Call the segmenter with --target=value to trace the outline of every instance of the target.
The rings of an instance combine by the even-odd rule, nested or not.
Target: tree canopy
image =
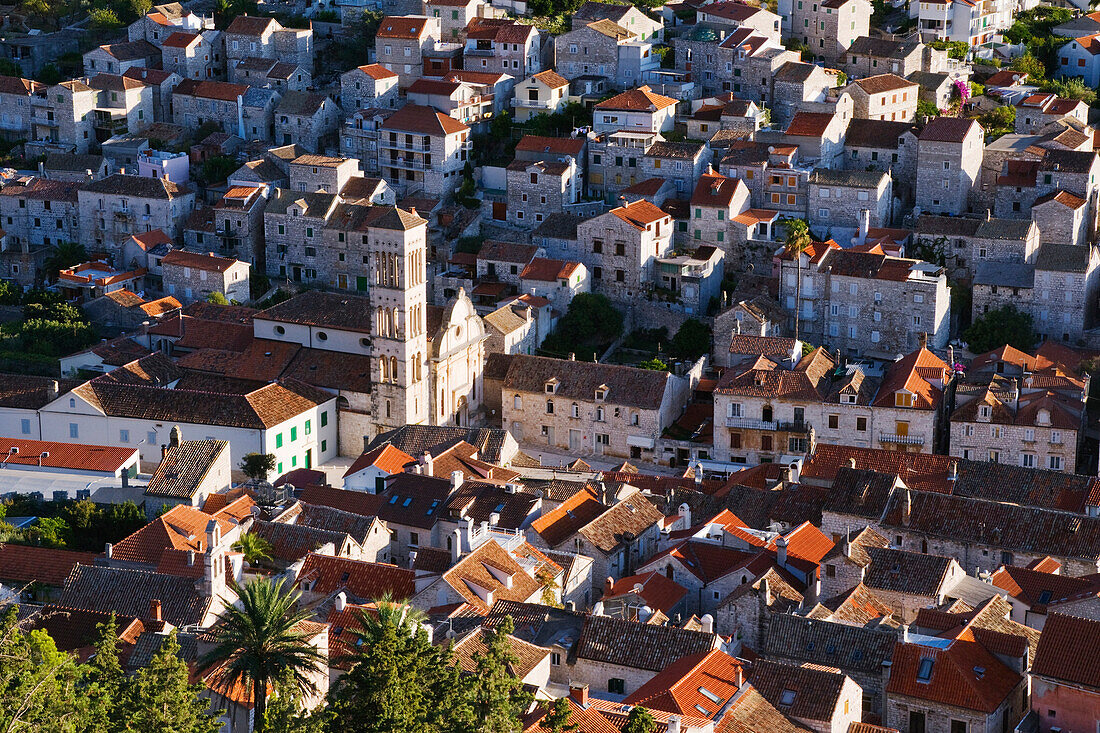
[[[987,312],[977,319],[972,324],[961,336],[967,342],[969,350],[975,354],[988,352],[1007,344],[1024,351],[1030,351],[1037,339],[1033,326],[1033,318],[1030,314],[1019,311],[1014,305],[1009,304]]]

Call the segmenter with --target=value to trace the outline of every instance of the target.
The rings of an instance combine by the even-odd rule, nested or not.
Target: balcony
[[[516,98],[512,98],[512,106],[533,109],[538,109],[551,110],[554,106],[555,103],[549,100],[524,100]]]
[[[390,167],[411,169],[418,170],[434,170],[433,165],[425,163],[421,160],[409,158],[392,158],[385,161],[385,164]]]
[[[807,433],[811,431],[812,427],[809,423],[803,422],[779,421],[769,421],[758,419],[739,417],[726,417],[726,426],[731,428],[785,432]]]
[[[925,442],[924,436],[912,435],[888,434],[882,433],[879,437],[880,443],[889,443],[901,445],[914,445],[923,446]]]
[[[405,142],[401,141],[384,140],[380,142],[382,148],[393,148],[401,150],[406,150],[420,152],[431,152],[431,144]]]

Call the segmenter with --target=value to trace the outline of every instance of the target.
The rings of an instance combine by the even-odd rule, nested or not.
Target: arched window
[[[387,357],[384,356],[380,358],[380,380],[383,382],[387,381],[388,368],[388,364]]]
[[[546,400],[546,414],[554,414],[554,404],[553,400]]]
[[[390,377],[391,381],[396,382],[398,381],[398,365],[396,357],[390,357]]]
[[[571,406],[571,417],[575,418],[579,418],[579,408],[578,404],[574,402]]]

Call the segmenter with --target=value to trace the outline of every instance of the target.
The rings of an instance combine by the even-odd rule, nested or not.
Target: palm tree
[[[254,732],[261,733],[264,729],[267,698],[270,687],[277,680],[285,679],[304,693],[315,691],[316,687],[308,676],[325,668],[325,657],[307,640],[307,633],[299,627],[312,614],[298,608],[299,593],[283,580],[275,581],[264,579],[241,586],[232,583],[232,589],[240,599],[239,606],[229,605],[220,613],[215,633],[215,647],[201,658],[198,670],[203,673],[219,667],[214,680],[225,687],[241,684],[252,691],[254,707]]]
[[[239,540],[232,545],[232,549],[242,553],[246,562],[251,566],[256,566],[267,560],[271,560],[271,553],[273,549],[270,543],[261,536],[253,533],[241,535]]]
[[[78,243],[65,241],[57,244],[43,263],[48,281],[56,280],[61,270],[86,261],[88,257],[84,246]]]
[[[792,219],[784,219],[786,231],[785,243],[786,249],[795,259],[797,276],[796,283],[796,293],[794,331],[794,339],[799,340],[800,330],[801,290],[802,281],[801,276],[801,254],[813,243],[809,233],[807,222],[803,219]]]

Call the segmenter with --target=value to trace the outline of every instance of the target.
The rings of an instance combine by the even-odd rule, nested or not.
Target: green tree
[[[656,721],[650,712],[646,708],[639,706],[635,706],[631,710],[628,716],[627,721],[621,733],[654,733],[656,729]]]
[[[207,158],[203,163],[200,170],[199,177],[207,184],[213,184],[223,182],[240,167],[239,163],[234,157],[219,155]]]
[[[272,685],[282,678],[302,692],[313,692],[316,688],[310,676],[325,670],[324,657],[310,642],[301,624],[311,616],[311,611],[298,608],[299,593],[284,580],[274,581],[262,578],[244,586],[232,585],[239,598],[239,605],[229,605],[221,612],[215,634],[215,646],[200,660],[199,670],[204,673],[216,669],[215,678],[220,685],[233,686],[240,684],[252,692],[256,733],[263,733],[268,695]]]
[[[711,329],[699,320],[695,319],[688,319],[680,327],[669,343],[669,349],[674,357],[695,360],[711,350]]]
[[[264,454],[252,452],[245,455],[241,461],[240,469],[248,478],[262,480],[266,480],[271,471],[275,470],[276,464],[276,460],[274,454]]]
[[[472,703],[477,722],[476,730],[488,733],[516,733],[522,728],[520,720],[534,698],[524,687],[522,681],[512,671],[519,661],[509,641],[510,635],[515,629],[511,616],[506,616],[497,627],[482,629],[485,653],[477,652],[472,656],[476,667],[471,694]]]
[[[241,536],[239,540],[233,544],[232,549],[242,553],[246,562],[251,566],[256,566],[271,559],[272,546],[266,539],[257,534],[248,533]]]
[[[1011,303],[997,309],[988,311],[974,321],[962,335],[970,351],[976,354],[988,352],[1007,344],[1024,351],[1030,351],[1037,339],[1033,326],[1033,319],[1031,315],[1020,311]]]
[[[466,685],[452,665],[450,646],[433,646],[421,624],[424,615],[408,606],[385,597],[379,601],[375,612],[359,611],[359,629],[352,630],[356,637],[355,652],[345,661],[351,665],[349,671],[338,683],[331,697],[332,730],[355,730],[361,733],[445,733],[476,729],[467,699]]]
[[[138,671],[127,686],[119,718],[125,722],[125,730],[133,732],[171,731],[175,733],[218,733],[222,726],[215,711],[211,711],[208,701],[198,695],[204,686],[190,683],[187,665],[180,656],[180,648],[174,631],[165,638],[147,666]]]
[[[1052,92],[1063,98],[1079,100],[1083,101],[1090,105],[1094,104],[1097,99],[1096,90],[1087,86],[1081,78],[1074,77],[1063,79],[1056,79],[1042,84],[1042,90]]]
[[[44,267],[50,281],[56,280],[60,271],[81,263],[87,261],[88,255],[83,245],[75,242],[59,242],[44,262]]]
[[[76,703],[76,689],[79,673],[74,660],[71,656],[58,651],[53,641],[44,630],[25,631],[18,625],[17,606],[11,605],[0,619],[0,730],[7,732],[26,732],[59,733],[72,730],[78,725],[80,716]]]
[[[89,13],[89,17],[93,26],[102,29],[112,29],[120,27],[122,24],[116,12],[109,8],[93,8]]]
[[[129,0],[130,10],[135,18],[143,16],[152,8],[152,4],[151,0]]]
[[[940,116],[940,111],[936,104],[927,100],[922,99],[917,102],[917,113],[918,117],[927,117],[931,118]]]
[[[1045,79],[1046,69],[1043,63],[1037,58],[1029,52],[1028,52],[1014,59],[1010,67],[1011,69],[1027,73],[1029,77],[1029,83],[1037,83]]]
[[[82,694],[86,702],[82,728],[89,733],[120,730],[119,708],[127,680],[119,661],[118,646],[118,629],[115,617],[113,613],[107,622],[97,624],[98,636],[93,657],[83,666],[83,675],[81,680]]]
[[[218,291],[213,291],[208,296],[206,300],[207,303],[218,305],[230,305],[229,301],[224,294]]]
[[[560,319],[556,328],[543,343],[543,348],[548,351],[563,354],[571,351],[584,360],[590,355],[592,346],[598,348],[608,345],[621,334],[623,327],[623,315],[613,307],[609,299],[605,295],[596,293],[580,293],[572,299],[565,315]]]
[[[1011,105],[1003,105],[993,109],[981,116],[980,120],[988,138],[993,138],[1010,133],[1014,130],[1016,114],[1016,108]]]
[[[550,705],[550,709],[540,722],[540,728],[546,729],[552,733],[567,733],[578,728],[576,724],[569,723],[569,719],[571,708],[568,702],[567,698],[558,698]]]
[[[71,533],[71,529],[65,520],[58,517],[38,517],[35,522],[26,532],[29,543],[37,546],[56,549],[67,547]]]
[[[651,357],[653,358],[646,359],[637,363],[637,368],[656,371],[668,371],[669,369],[667,363],[658,357]]]
[[[22,293],[18,286],[8,281],[0,281],[0,304],[5,305],[18,305],[22,297]]]
[[[797,273],[796,279],[794,326],[794,338],[798,341],[800,334],[801,292],[802,278],[801,274],[802,266],[801,255],[812,243],[807,222],[803,219],[785,219],[784,223],[786,231],[785,245],[786,253],[794,259]]]

